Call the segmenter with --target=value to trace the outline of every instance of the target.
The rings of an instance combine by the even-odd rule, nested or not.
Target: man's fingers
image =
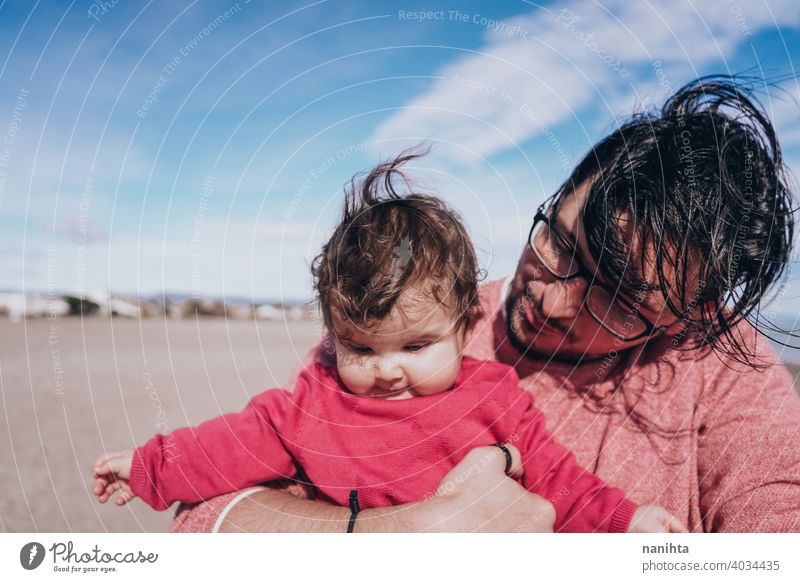
[[[668,524],[668,531],[671,533],[689,533],[689,531],[680,520],[676,517],[670,514]]]
[[[473,449],[469,452],[462,462],[484,468],[488,466],[505,468],[506,464],[506,456],[499,446],[481,446]],[[512,460],[508,475],[516,479],[523,475],[520,451],[514,445],[502,443],[511,455]]]
[[[509,476],[515,479],[519,479],[523,476],[524,472],[522,464],[521,454],[517,447],[511,444],[504,444],[511,454],[512,458],[512,465],[508,472]]]

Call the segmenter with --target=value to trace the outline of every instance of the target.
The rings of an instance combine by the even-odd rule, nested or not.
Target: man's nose
[[[575,317],[580,310],[587,292],[588,284],[581,276],[566,281],[558,280],[548,284],[544,287],[541,297],[541,312],[545,317],[560,318]]]

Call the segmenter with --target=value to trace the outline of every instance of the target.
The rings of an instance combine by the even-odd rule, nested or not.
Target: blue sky
[[[513,271],[535,208],[568,175],[570,167],[599,139],[633,111],[660,105],[669,91],[699,75],[748,71],[757,77],[783,78],[780,89],[764,91],[760,98],[775,122],[791,169],[800,166],[800,95],[792,55],[800,55],[800,5],[799,0],[687,2],[368,2],[135,2],[1,2],[0,17],[0,266],[5,276],[0,288],[89,292],[108,289],[143,294],[165,291],[275,299],[311,297],[308,265],[338,215],[343,182],[402,148],[427,138],[435,151],[414,168],[423,186],[449,200],[463,215],[492,279]],[[800,285],[792,283],[776,307],[794,314],[800,304]]]

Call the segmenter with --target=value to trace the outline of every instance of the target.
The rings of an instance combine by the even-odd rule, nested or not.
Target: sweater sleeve
[[[299,374],[294,392],[281,389],[269,390],[253,398],[241,412],[223,415],[193,427],[177,429],[169,434],[157,436],[135,451],[131,469],[130,484],[135,494],[155,509],[165,510],[176,501],[193,503],[267,481],[296,475],[296,468],[291,450],[304,415],[303,407],[311,380],[308,371]]]
[[[732,369],[719,362],[712,356],[714,371],[705,383],[705,389],[698,405],[698,477],[701,517],[705,532],[791,532],[800,530],[800,401],[786,368],[778,362],[773,350],[762,338],[758,338],[757,352],[774,365],[761,372],[751,369]]]
[[[620,489],[611,487],[594,474],[582,468],[577,462],[573,453],[555,441],[546,428],[544,415],[534,404],[531,396],[526,393],[527,405],[517,429],[509,442],[520,449],[524,472],[523,485],[529,490],[543,497],[552,503],[556,511],[555,532],[626,532],[637,506]]]

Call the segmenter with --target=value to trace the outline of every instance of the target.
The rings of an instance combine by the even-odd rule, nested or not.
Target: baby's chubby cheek
[[[453,385],[459,373],[461,361],[461,357],[453,357],[449,358],[435,359],[422,363],[421,361],[415,368],[414,373],[414,377],[411,379],[419,394],[428,395],[435,394],[450,389]]]
[[[370,391],[374,384],[374,378],[366,364],[361,364],[351,361],[344,362],[340,361],[338,365],[338,374],[342,381],[349,390],[355,394],[364,394]]]

